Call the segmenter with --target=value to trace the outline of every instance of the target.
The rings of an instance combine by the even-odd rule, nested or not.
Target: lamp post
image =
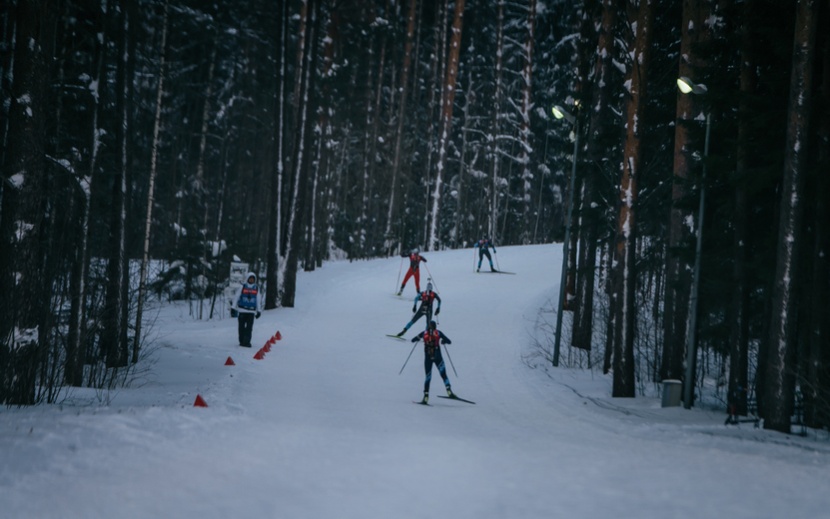
[[[705,197],[706,161],[708,157],[711,125],[711,114],[707,112],[704,146],[704,157],[701,176],[695,256],[689,307],[689,314],[686,345],[687,354],[684,387],[684,407],[689,410],[692,405],[694,367],[696,356],[696,328],[702,246],[702,234],[704,217]],[[694,83],[686,77],[682,77],[677,80],[678,89],[684,94],[702,95],[708,91],[705,85]]]
[[[567,216],[565,223],[565,234],[563,246],[563,252],[557,320],[552,366],[557,367],[559,363],[562,322],[566,289],[567,269],[569,250],[571,225],[575,180],[577,161],[577,156],[579,145],[579,124],[577,118],[558,105],[555,105],[552,109],[553,116],[558,119],[564,119],[574,125],[574,148],[573,152]]]

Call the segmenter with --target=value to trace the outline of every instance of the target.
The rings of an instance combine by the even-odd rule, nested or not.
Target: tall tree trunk
[[[208,70],[202,102],[201,124],[199,136],[199,149],[197,159],[195,177],[191,187],[193,217],[189,235],[192,239],[191,246],[187,252],[189,260],[187,275],[188,286],[192,286],[193,279],[196,274],[194,267],[200,262],[207,265],[208,259],[208,238],[207,234],[209,209],[208,188],[206,181],[205,167],[207,152],[207,139],[210,128],[210,120],[212,107],[213,87],[216,65],[219,34],[214,35],[209,61]],[[205,296],[201,291],[198,295],[200,300]],[[188,289],[188,299],[191,293]]]
[[[446,75],[443,86],[443,101],[441,113],[441,132],[439,138],[439,147],[436,168],[436,174],[430,218],[431,223],[428,240],[428,250],[437,250],[441,247],[440,232],[440,216],[444,171],[446,166],[452,121],[452,115],[456,90],[457,79],[465,0],[455,0],[455,9],[447,61]]]
[[[614,253],[615,257],[614,276],[615,321],[613,375],[613,397],[634,397],[636,389],[634,358],[634,346],[636,315],[635,291],[637,274],[636,265],[636,205],[638,197],[638,178],[642,165],[642,140],[641,129],[647,126],[645,116],[645,105],[648,99],[646,88],[648,83],[648,71],[651,49],[653,10],[651,0],[639,0],[636,18],[636,32],[629,48],[632,59],[628,75],[629,93],[627,112],[626,134],[619,197],[619,213],[617,223],[617,235]]]
[[[741,33],[740,86],[741,98],[738,111],[738,129],[736,151],[736,172],[737,182],[734,195],[733,226],[733,289],[732,293],[729,337],[730,353],[729,379],[727,391],[730,406],[734,406],[733,411],[739,415],[747,415],[748,377],[749,319],[747,313],[749,302],[749,293],[747,275],[748,210],[748,189],[747,182],[750,148],[749,97],[755,94],[756,78],[754,71],[754,57],[751,53],[752,33],[746,22]],[[744,20],[750,20],[753,2],[747,2],[744,7]]]
[[[293,191],[291,195],[288,227],[286,233],[288,243],[285,263],[284,286],[281,303],[282,307],[293,307],[296,290],[296,279],[300,250],[301,230],[307,211],[306,202],[309,174],[309,155],[304,148],[311,142],[312,134],[311,114],[313,114],[312,103],[313,82],[315,77],[314,71],[316,66],[317,54],[316,37],[319,25],[319,0],[308,0],[309,25],[306,34],[305,48],[308,50],[299,76],[302,83],[300,87],[298,137],[295,147],[293,164],[294,172]]]
[[[571,66],[576,70],[576,76],[573,83],[574,103],[578,110],[590,96],[589,89],[592,63],[592,58],[597,49],[595,44],[597,23],[595,19],[595,14],[600,6],[599,0],[583,0],[581,8],[578,29],[580,36],[575,46],[577,51],[573,53]],[[569,251],[566,268],[565,296],[563,309],[570,311],[574,309],[577,291],[576,287],[578,278],[582,273],[578,271],[579,265],[583,265],[586,261],[578,259],[583,249],[578,246],[582,238],[585,219],[585,207],[588,207],[585,184],[591,170],[586,174],[581,173],[585,168],[578,167],[575,182],[570,188],[574,190],[573,205],[573,217],[571,221],[571,227]]]
[[[810,289],[810,308],[813,313],[809,326],[809,352],[807,362],[808,367],[805,374],[807,381],[802,387],[805,401],[805,418],[808,425],[815,428],[830,426],[830,230],[827,222],[830,222],[830,145],[830,38],[825,34],[821,52],[824,58],[821,67],[823,74],[820,90],[819,108],[820,119],[818,123],[817,190],[814,196],[815,204],[813,258],[813,274]],[[825,1],[824,20],[830,19],[830,2]]]
[[[284,153],[285,111],[286,71],[286,55],[285,51],[288,39],[287,31],[288,13],[288,2],[281,2],[278,6],[277,25],[278,31],[277,40],[279,47],[277,65],[277,74],[278,92],[275,100],[276,108],[276,116],[274,132],[276,155],[273,173],[271,177],[269,212],[269,226],[267,250],[266,277],[265,309],[272,309],[277,307],[279,292],[279,277],[281,232],[282,198],[282,189],[285,161]]]
[[[152,225],[152,218],[155,199],[155,181],[156,177],[159,140],[159,136],[161,125],[161,111],[164,92],[164,84],[166,45],[168,25],[169,0],[166,0],[164,5],[161,37],[158,80],[156,92],[154,121],[149,174],[144,233],[142,261],[140,267],[139,283],[136,308],[136,318],[135,331],[132,352],[132,363],[138,363],[142,326],[143,310],[146,288],[147,275],[149,260],[149,250]]]
[[[790,433],[790,420],[793,404],[795,375],[794,350],[798,271],[798,245],[802,223],[805,170],[808,158],[808,133],[812,103],[812,88],[817,22],[819,15],[818,0],[798,0],[792,63],[783,182],[781,192],[781,207],[777,245],[777,257],[772,300],[772,309],[768,343],[764,391],[764,429]]]
[[[522,245],[530,243],[530,228],[532,205],[532,184],[531,157],[533,150],[531,136],[530,121],[532,105],[532,84],[533,58],[536,18],[536,0],[528,0],[527,38],[524,47],[524,66],[522,72],[522,98],[520,110],[520,117],[519,138],[521,146],[520,156],[522,189],[522,218],[519,241]]]
[[[691,218],[690,212],[684,204],[688,191],[692,158],[692,151],[689,146],[688,121],[694,118],[697,112],[694,97],[690,95],[684,95],[678,92],[677,97],[672,194],[672,203],[669,221],[669,246],[666,258],[666,272],[663,353],[660,373],[662,379],[682,379],[689,307],[691,280],[691,267],[687,251],[693,250],[691,233],[687,223]],[[703,27],[701,12],[708,0],[683,0],[679,76],[693,78],[694,46]]]
[[[131,22],[125,0],[120,0],[119,5],[121,20],[121,36],[119,46],[116,84],[117,96],[116,108],[117,118],[116,136],[118,159],[117,173],[112,188],[110,221],[109,252],[107,272],[107,290],[102,345],[106,353],[106,364],[108,368],[117,368],[126,366],[128,361],[128,346],[126,342],[127,324],[124,317],[127,304],[124,288],[127,275],[126,238],[126,226],[128,163],[127,153],[128,127],[128,63],[129,55],[128,48]]]
[[[436,134],[440,134],[440,119],[441,121],[445,93],[444,84],[447,67],[447,54],[443,51],[446,47],[447,36],[446,21],[448,16],[450,0],[442,0],[437,7],[433,31],[436,49],[432,54],[429,70],[431,71],[428,106],[427,155],[426,173],[422,181],[423,185],[424,207],[422,241],[426,243],[426,247],[430,247],[430,226],[431,222],[430,203],[432,177],[436,148],[440,146],[436,141],[440,139],[440,135],[436,139]],[[435,129],[437,118],[439,130]]]
[[[26,405],[35,403],[37,364],[45,331],[39,329],[44,302],[39,287],[45,282],[39,269],[44,251],[40,250],[42,228],[45,224],[44,188],[47,183],[45,165],[45,111],[48,79],[46,48],[49,29],[46,19],[48,7],[42,0],[19,0],[16,9],[16,26],[7,139],[8,145],[1,181],[4,185],[0,205],[0,277],[0,339],[0,404]]]
[[[361,196],[360,211],[354,230],[353,242],[356,246],[355,252],[350,257],[367,258],[366,243],[367,228],[369,221],[369,209],[373,179],[372,170],[374,158],[373,154],[375,149],[373,129],[378,116],[375,112],[375,105],[373,101],[373,93],[380,90],[380,84],[376,85],[376,89],[371,88],[373,76],[372,71],[375,64],[375,53],[374,42],[370,41],[367,49],[365,83],[363,90],[365,94],[365,105],[363,127],[363,162],[361,168]],[[378,69],[382,68],[382,64],[378,63]]]
[[[326,243],[322,239],[326,220],[317,214],[325,214],[326,202],[325,193],[320,189],[321,179],[329,165],[329,159],[332,152],[330,147],[333,143],[331,119],[334,113],[335,106],[330,97],[329,80],[323,83],[320,98],[324,104],[322,108],[318,110],[318,122],[319,134],[315,148],[315,155],[312,164],[313,171],[311,185],[310,219],[306,245],[305,270],[312,270],[327,258]],[[327,21],[326,36],[323,41],[322,64],[321,78],[328,78],[333,74],[335,47],[339,39],[339,31],[340,19],[339,14],[336,10],[330,14]],[[322,178],[322,185],[326,185],[326,178]],[[318,229],[318,221],[322,222]]]
[[[498,194],[500,185],[499,168],[501,157],[500,141],[501,135],[501,128],[499,115],[502,95],[502,79],[504,66],[503,62],[504,48],[504,20],[505,0],[498,0],[496,52],[494,78],[495,88],[492,117],[489,139],[491,162],[490,176],[491,180],[490,207],[487,232],[492,239],[496,240],[498,208]]]
[[[469,188],[466,181],[465,172],[468,166],[466,160],[468,148],[468,141],[470,130],[470,108],[474,99],[472,74],[468,74],[468,84],[465,94],[465,100],[462,117],[461,145],[459,153],[459,168],[456,186],[456,207],[453,232],[452,233],[452,248],[456,248],[463,247],[465,242],[464,237],[466,229],[465,225],[467,210],[465,193]],[[474,46],[470,48],[471,55],[475,55]],[[475,156],[471,161],[475,164]]]
[[[598,183],[593,179],[596,175],[595,166],[603,163],[602,157],[611,141],[608,135],[617,131],[612,125],[613,117],[611,72],[615,55],[614,48],[614,32],[617,15],[617,6],[612,0],[602,0],[602,16],[599,33],[596,58],[593,71],[594,85],[590,108],[590,115],[586,156],[590,178],[583,182],[585,207],[583,212],[585,225],[580,225],[582,246],[578,247],[579,253],[578,266],[579,272],[576,283],[576,296],[570,306],[573,311],[573,325],[571,337],[572,346],[588,350],[592,348],[594,294],[598,227],[599,223],[596,219],[596,209],[586,207],[593,204]]]
[[[91,202],[99,155],[101,134],[98,123],[101,107],[98,85],[104,84],[107,37],[105,18],[106,17],[105,0],[101,0],[95,14],[95,24],[98,29],[92,62],[95,68],[89,87],[91,100],[90,110],[92,118],[89,134],[90,140],[90,150],[88,176],[78,178],[80,200],[77,206],[79,213],[80,229],[78,229],[76,255],[73,262],[70,285],[71,298],[65,371],[65,379],[67,384],[78,387],[83,385],[83,374],[87,348],[85,342],[87,331],[87,315],[85,301],[87,294],[87,285],[89,265],[89,249],[91,228],[90,224]]]
[[[409,95],[409,76],[412,63],[412,56],[418,0],[409,0],[409,7],[407,17],[407,28],[399,90],[399,102],[397,116],[397,129],[395,135],[395,142],[392,169],[391,190],[384,235],[385,241],[384,246],[388,255],[392,253],[392,247],[394,243],[392,231],[393,222],[397,221],[396,214],[396,202],[400,195],[399,180],[401,164],[402,148],[407,102]]]

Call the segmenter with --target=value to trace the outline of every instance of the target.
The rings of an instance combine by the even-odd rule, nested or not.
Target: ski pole
[[[454,373],[457,378],[458,376],[452,360],[450,354],[449,356],[449,352],[448,347],[447,349],[445,344],[444,346],[444,350],[446,354]]]
[[[401,256],[401,265],[398,269],[398,281],[395,282],[395,293],[398,293],[398,285],[401,281],[401,272],[403,272],[403,256]]]
[[[493,255],[494,253],[495,259],[497,270],[501,270],[498,260],[498,258],[497,254],[494,249]]]
[[[417,346],[417,342],[414,344],[411,351],[403,365],[400,371],[399,370],[399,375],[400,375],[408,362],[409,359],[414,351],[415,347]]]
[[[474,246],[473,251],[473,272],[477,271],[476,270],[476,249]]]
[[[441,293],[439,289],[438,291],[437,283],[436,283],[434,278],[429,270],[428,265],[424,264],[425,269],[426,269],[429,276],[429,279],[433,284],[435,288],[435,292]]]

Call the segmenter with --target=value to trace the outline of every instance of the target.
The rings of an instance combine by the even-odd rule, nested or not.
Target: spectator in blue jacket
[[[254,320],[259,318],[261,314],[261,305],[262,299],[260,296],[257,283],[257,277],[253,272],[249,272],[246,277],[246,281],[238,288],[237,292],[232,304],[231,313],[233,317],[237,317],[238,321],[238,336],[240,346],[251,347],[252,332]]]

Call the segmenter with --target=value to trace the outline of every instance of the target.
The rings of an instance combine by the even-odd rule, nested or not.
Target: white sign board
[[[231,262],[229,276],[229,285],[225,289],[225,297],[228,302],[229,307],[233,307],[235,305],[234,296],[239,288],[244,282],[246,279],[246,275],[249,271],[249,264],[241,262]]]
[[[230,268],[229,279],[231,286],[243,284],[246,278],[246,275],[249,271],[249,264],[240,262],[231,262]]]

